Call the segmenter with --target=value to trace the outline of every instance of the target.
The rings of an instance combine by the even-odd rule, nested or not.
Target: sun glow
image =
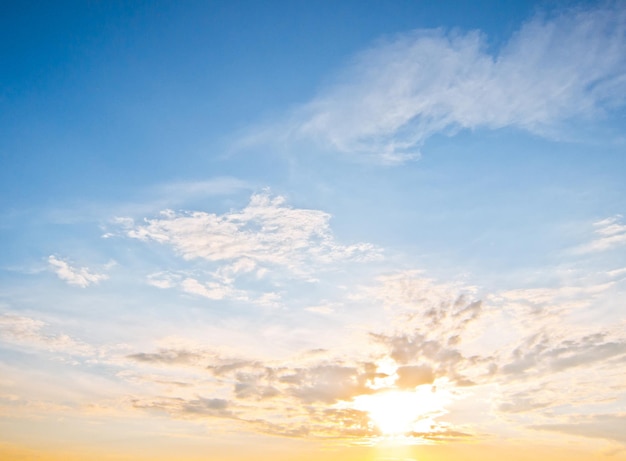
[[[445,393],[436,391],[436,387],[429,385],[418,386],[414,391],[403,391],[395,390],[383,391],[373,394],[354,397],[352,408],[367,412],[374,425],[386,436],[401,435],[417,432],[426,433],[430,432],[435,424],[433,418],[444,413],[444,405],[447,400]]]

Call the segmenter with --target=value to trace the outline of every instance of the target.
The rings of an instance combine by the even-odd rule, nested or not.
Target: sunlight
[[[432,419],[444,412],[444,404],[447,400],[444,393],[436,391],[434,386],[428,385],[417,386],[414,391],[407,391],[391,390],[369,395],[356,396],[353,401],[353,408],[367,412],[371,420],[384,435],[400,435],[415,432],[425,433],[430,431],[434,423]]]

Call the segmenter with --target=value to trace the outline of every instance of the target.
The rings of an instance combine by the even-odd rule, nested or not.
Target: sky
[[[497,1],[192,1],[119,1],[1,2],[0,14],[0,459],[23,460],[357,460],[361,461],[626,460],[626,6],[625,2]]]

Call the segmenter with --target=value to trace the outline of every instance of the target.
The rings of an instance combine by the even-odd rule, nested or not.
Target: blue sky
[[[626,227],[626,11],[620,2],[440,2],[243,2],[30,2],[1,6],[0,157],[0,404],[0,453],[10,456],[88,459],[167,457],[168,449],[196,460],[209,448],[232,460],[250,457],[248,448],[269,459],[304,459],[316,450],[329,450],[339,459],[457,459],[461,447],[477,459],[520,456],[515,444],[530,442],[543,459],[624,459],[626,332],[624,310]]]

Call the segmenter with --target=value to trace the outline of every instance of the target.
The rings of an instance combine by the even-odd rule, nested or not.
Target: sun
[[[439,415],[444,409],[444,397],[438,394],[430,384],[416,387],[413,391],[390,390],[378,392],[374,394],[362,395],[355,397],[352,403],[353,408],[367,412],[374,425],[386,436],[404,435],[414,432],[426,433],[430,431],[433,424],[432,417]]]
[[[421,412],[412,393],[393,391],[367,396],[362,396],[359,403],[362,410],[366,411],[378,429],[387,435],[402,434],[410,431],[413,422],[415,422]]]

